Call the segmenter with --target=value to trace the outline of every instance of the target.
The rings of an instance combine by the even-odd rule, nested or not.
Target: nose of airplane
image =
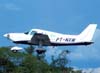
[[[3,36],[7,38],[11,37],[10,36],[9,34],[4,34]]]

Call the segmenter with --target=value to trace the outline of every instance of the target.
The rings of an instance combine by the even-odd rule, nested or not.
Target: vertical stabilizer
[[[77,41],[79,41],[88,42],[92,40],[93,36],[97,26],[97,24],[90,24],[86,27],[88,28],[84,28],[86,29],[81,33],[79,35]]]

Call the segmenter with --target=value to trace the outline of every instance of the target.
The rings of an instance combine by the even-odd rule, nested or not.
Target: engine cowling
[[[15,53],[18,52],[24,48],[21,47],[15,46],[10,49],[10,50]]]

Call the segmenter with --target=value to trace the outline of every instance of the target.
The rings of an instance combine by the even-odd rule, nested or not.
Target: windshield
[[[23,34],[28,34],[30,32],[26,32]]]

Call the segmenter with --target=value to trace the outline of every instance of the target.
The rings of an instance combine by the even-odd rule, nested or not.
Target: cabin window
[[[30,31],[28,32],[23,33],[25,34],[33,35],[37,32],[34,31]]]
[[[31,35],[33,35],[37,32],[32,31],[30,34]]]

